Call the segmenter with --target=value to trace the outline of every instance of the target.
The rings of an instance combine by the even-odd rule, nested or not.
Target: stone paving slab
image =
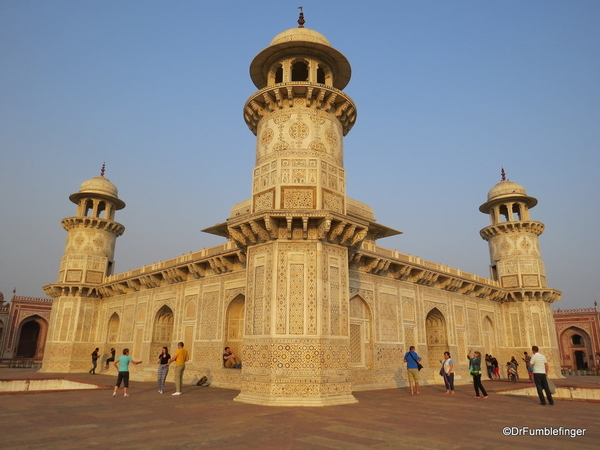
[[[213,449],[217,448],[270,449],[449,449],[526,449],[598,449],[600,440],[600,403],[556,400],[556,406],[539,406],[537,399],[493,394],[494,390],[505,388],[504,382],[483,382],[491,393],[489,399],[474,399],[471,385],[458,386],[456,395],[445,395],[442,386],[422,386],[420,396],[411,396],[406,388],[377,391],[354,392],[358,404],[318,408],[257,406],[232,401],[238,392],[234,390],[189,386],[185,386],[183,396],[171,396],[174,384],[169,384],[166,394],[158,395],[155,383],[131,382],[130,397],[112,397],[112,386],[117,377],[110,375],[70,374],[55,374],[64,377],[103,384],[107,389],[19,395],[0,395],[0,420],[2,424],[0,448],[15,449],[77,449],[90,448],[121,449]],[[585,436],[503,436],[503,427],[525,427],[534,428],[586,428]],[[26,369],[0,369],[0,379],[52,377]],[[597,377],[582,377],[584,381],[570,381],[587,385],[600,384]]]

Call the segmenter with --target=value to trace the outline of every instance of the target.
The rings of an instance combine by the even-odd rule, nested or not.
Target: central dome
[[[296,41],[315,42],[329,46],[331,45],[327,38],[320,33],[314,30],[305,28],[293,28],[280,33],[271,41],[270,46],[275,45],[286,42]]]

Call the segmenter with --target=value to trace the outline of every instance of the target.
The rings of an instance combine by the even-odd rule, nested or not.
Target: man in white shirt
[[[548,363],[545,356],[539,353],[539,349],[536,345],[532,347],[533,354],[530,359],[529,364],[533,369],[533,374],[536,387],[540,402],[541,405],[546,405],[546,400],[543,392],[545,391],[549,406],[550,405],[555,405],[548,385],[548,381],[547,377],[548,373]]]

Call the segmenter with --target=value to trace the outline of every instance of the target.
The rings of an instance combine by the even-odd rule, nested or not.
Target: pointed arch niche
[[[482,327],[483,342],[484,348],[484,353],[493,355],[497,355],[495,343],[495,339],[494,326],[492,321],[489,316],[486,315],[483,320]]]
[[[231,347],[233,353],[242,356],[242,343],[244,332],[245,297],[240,294],[231,301],[227,309],[225,327],[225,338],[224,347]]]
[[[108,323],[107,340],[107,344],[112,344],[116,345],[119,341],[118,337],[119,333],[120,319],[118,314],[115,311],[111,316]]]
[[[173,355],[176,350],[171,348],[174,320],[174,315],[172,310],[168,306],[164,305],[157,312],[155,317],[150,350],[150,361],[154,362],[158,357],[163,346],[168,348],[171,355]]]
[[[443,358],[443,353],[448,350],[448,337],[446,321],[442,313],[437,308],[433,308],[428,314],[426,318],[426,331],[427,341],[428,359],[429,367],[434,367],[439,366],[439,360]]]
[[[366,302],[359,296],[355,296],[350,301],[349,309],[350,313],[350,365],[356,367],[372,367],[373,352],[372,351],[372,336],[371,325],[372,323],[370,310]]]

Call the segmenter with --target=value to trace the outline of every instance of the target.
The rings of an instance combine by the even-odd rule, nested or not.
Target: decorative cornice
[[[545,227],[543,223],[535,221],[516,221],[512,222],[504,222],[486,227],[480,231],[480,235],[484,240],[488,240],[492,237],[511,233],[520,233],[525,232],[540,235],[543,233]]]
[[[306,102],[306,107],[320,110],[334,115],[341,123],[344,137],[348,133],[355,123],[357,114],[356,106],[351,98],[341,90],[327,85],[304,82],[286,82],[263,88],[248,99],[244,107],[244,118],[251,131],[256,135],[258,124],[264,115],[271,112],[294,107],[294,98],[304,98]]]
[[[78,216],[74,217],[70,217],[62,219],[62,225],[65,230],[68,231],[72,229],[81,227],[88,228],[93,228],[101,230],[105,230],[118,236],[120,236],[125,232],[125,227],[119,223],[106,219],[83,216],[83,217]]]

